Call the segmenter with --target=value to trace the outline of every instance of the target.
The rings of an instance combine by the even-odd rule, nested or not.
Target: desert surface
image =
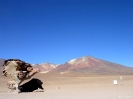
[[[37,78],[41,80],[43,83],[44,92],[39,92],[21,93],[17,94],[7,93],[7,88],[6,84],[8,79],[6,77],[0,76],[0,99],[133,99],[133,75],[97,75],[79,76],[60,76],[54,75],[42,74],[38,73],[32,78]],[[114,84],[114,80],[117,80],[117,84]],[[122,76],[122,80],[121,81],[120,76]],[[24,82],[22,83],[28,82],[28,80]]]

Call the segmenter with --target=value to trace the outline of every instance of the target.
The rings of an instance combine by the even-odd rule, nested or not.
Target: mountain
[[[47,63],[37,64],[33,64],[31,65],[40,69],[40,73],[46,73],[52,70],[58,66],[58,65],[46,62]]]
[[[1,69],[2,71],[2,67],[4,63],[4,59],[0,58],[0,74],[2,73]]]
[[[75,59],[73,59],[69,61],[64,64],[62,64],[58,66],[56,66],[58,67],[54,69],[50,72],[55,72],[60,74],[69,75],[74,74],[74,73],[82,75],[95,74],[133,74],[133,68],[128,67],[118,64],[114,63],[99,59],[89,56],[85,57],[83,57]]]
[[[0,58],[0,66],[2,66],[4,62],[4,59]]]

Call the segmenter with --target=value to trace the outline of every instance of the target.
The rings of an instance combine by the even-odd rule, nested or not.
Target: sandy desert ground
[[[84,77],[65,77],[43,76],[44,74],[42,75],[38,74],[33,77],[33,78],[37,78],[43,81],[44,92],[39,92],[35,93],[35,92],[28,93],[24,93],[14,94],[6,93],[7,91],[6,85],[7,81],[7,79],[5,79],[5,77],[0,76],[0,99],[133,99],[133,75],[125,75],[121,76],[124,78],[121,80],[120,79],[120,75],[103,75],[97,76],[99,75]],[[113,80],[117,80],[119,84],[115,85],[113,84]]]

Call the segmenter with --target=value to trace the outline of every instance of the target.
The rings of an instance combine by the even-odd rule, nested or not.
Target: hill
[[[56,66],[58,67],[54,69],[50,72],[54,72],[64,75],[83,75],[94,74],[98,75],[96,74],[101,75],[109,74],[113,75],[111,74],[116,75],[124,75],[133,74],[133,68],[132,68],[118,64],[114,63],[99,59],[89,56],[85,57],[83,57],[75,59],[73,59],[69,61],[64,64],[62,64],[58,66]]]

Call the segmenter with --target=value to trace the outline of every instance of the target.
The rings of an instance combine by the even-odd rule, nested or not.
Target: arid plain
[[[15,94],[7,93],[7,88],[6,84],[7,82],[7,78],[2,76],[0,76],[0,99],[133,99],[133,75],[97,75],[79,76],[80,77],[74,76],[58,76],[56,75],[40,74],[41,73],[37,74],[32,78],[37,78],[41,80],[43,83],[44,92],[39,92],[23,93]],[[113,83],[114,80],[117,80],[117,84],[115,86]],[[122,80],[120,80],[120,76],[122,76]],[[24,82],[22,83],[28,82],[28,80]]]
[[[102,60],[92,57],[88,56],[90,57],[83,57],[75,59],[70,60],[70,61],[60,65],[56,67],[49,63],[39,64],[37,65],[43,73],[39,73],[33,76],[31,79],[34,78],[40,79],[43,83],[44,92],[39,92],[21,93],[17,94],[7,93],[7,80],[9,80],[5,77],[0,75],[0,99],[133,99],[133,68],[128,67],[118,64]],[[1,70],[4,60],[1,59],[1,63],[0,68]],[[29,81],[29,80],[22,82],[22,84],[23,84]],[[117,80],[117,84],[114,84],[114,80]],[[45,72],[48,70],[48,71],[52,68],[53,69],[49,72]]]

